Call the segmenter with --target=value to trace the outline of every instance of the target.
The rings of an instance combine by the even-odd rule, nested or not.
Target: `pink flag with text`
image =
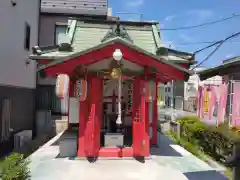
[[[233,91],[232,106],[232,126],[235,127],[239,127],[240,125],[240,82],[234,82],[233,87]]]
[[[203,89],[203,104],[202,108],[203,112],[203,120],[208,121],[211,115],[211,101],[212,95],[211,86],[209,85],[205,85]]]
[[[198,87],[197,96],[197,116],[201,118],[202,118],[201,113],[202,115],[202,87],[200,86]]]
[[[222,84],[218,87],[220,88],[219,92],[220,90],[219,99],[219,106],[217,114],[218,116],[218,123],[223,123],[224,121],[225,114],[226,112],[227,96],[228,88],[228,84],[224,83],[225,84]]]
[[[218,108],[217,105],[218,107],[217,96],[217,92],[219,87],[217,86],[212,85],[211,88],[211,97],[209,115],[209,120],[212,120],[214,115],[215,115],[214,113],[217,109]]]

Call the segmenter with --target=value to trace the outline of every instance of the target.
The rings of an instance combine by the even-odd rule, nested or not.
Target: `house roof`
[[[175,68],[185,73],[187,73],[187,75],[191,75],[193,74],[192,71],[191,71],[176,64],[172,62],[162,58],[137,46],[126,40],[120,37],[116,37],[116,38],[111,39],[95,46],[91,48],[89,48],[79,52],[74,51],[68,52],[60,52],[58,53],[62,53],[60,58],[60,55],[58,55],[58,59],[47,64],[41,65],[38,69],[38,71],[40,71],[50,67],[54,66],[58,64],[61,64],[69,60],[80,57],[91,52],[94,52],[99,50],[109,45],[115,44],[119,43],[124,45],[136,51],[144,54],[145,55],[152,57],[154,60],[159,61],[159,63],[165,64]],[[33,55],[29,58],[34,59],[46,59],[47,57],[52,59],[55,56],[51,57],[49,55],[45,57],[44,56],[46,55],[45,54],[38,56]],[[57,52],[51,52],[53,54]]]
[[[201,80],[204,80],[218,75],[221,76],[230,74],[235,72],[239,72],[240,66],[240,56],[236,56],[238,57],[231,58],[226,60],[224,60],[222,64],[205,70],[198,72],[199,75]]]
[[[193,56],[192,54],[171,49],[165,48],[163,43],[161,42],[159,28],[159,23],[154,21],[130,21],[110,20],[88,19],[82,19],[71,19],[69,25],[68,32],[65,37],[60,37],[59,41],[65,41],[67,36],[68,39],[73,48],[73,52],[61,52],[54,48],[50,47],[45,47],[46,51],[44,50],[37,58],[36,55],[31,56],[38,59],[43,59],[53,60],[92,48],[102,43],[105,37],[116,28],[116,24],[120,24],[121,31],[124,31],[125,35],[131,42],[133,44],[153,54],[157,55],[162,58],[171,61],[181,63],[193,63],[193,60],[188,58]],[[160,48],[164,48],[168,51],[168,55],[156,53]]]
[[[102,1],[96,0],[87,0],[89,1],[83,0],[41,0],[41,12],[44,13],[48,13],[55,14],[53,13],[62,14],[66,14],[85,15],[102,15],[106,16],[107,15],[108,7],[108,1],[106,0],[100,0]]]

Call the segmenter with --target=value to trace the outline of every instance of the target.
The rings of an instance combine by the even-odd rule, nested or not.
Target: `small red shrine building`
[[[162,48],[159,42],[161,38],[157,29],[157,23],[151,22],[97,21],[90,20],[78,21],[72,21],[70,28],[65,37],[63,38],[65,42],[53,47],[33,47],[33,53],[30,58],[39,62],[38,71],[46,77],[56,77],[60,74],[68,75],[70,80],[69,85],[69,98],[74,96],[77,102],[79,97],[77,86],[78,80],[84,80],[86,87],[84,92],[79,92],[86,97],[79,101],[78,116],[78,128],[77,157],[146,157],[150,155],[150,146],[157,145],[158,112],[157,108],[157,91],[158,83],[165,83],[172,80],[187,80],[191,73],[188,69],[190,62],[186,59],[176,62],[166,59],[166,54],[160,54],[167,48]],[[121,124],[115,124],[120,112]],[[121,57],[116,62],[116,55]],[[71,102],[68,107],[71,108]],[[67,116],[71,116],[70,112]]]

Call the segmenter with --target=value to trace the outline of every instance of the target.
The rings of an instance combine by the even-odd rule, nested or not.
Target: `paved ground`
[[[159,115],[161,116],[163,115],[171,117],[173,114],[173,118],[175,118],[185,116],[193,116],[197,114],[195,113],[186,111],[173,109],[171,108],[160,108],[159,106],[158,111]]]
[[[33,154],[30,156],[31,160],[30,168],[32,176],[31,180],[64,180],[69,179],[94,180],[98,179],[111,180],[147,180],[145,179],[154,180],[198,180],[202,179],[211,180],[228,180],[213,168],[212,168],[179,146],[173,143],[166,137],[159,133],[159,142],[160,148],[152,149],[151,158],[144,163],[133,160],[99,160],[93,164],[85,160],[72,160],[68,158],[57,158],[59,152],[57,143],[53,143],[59,138],[56,137],[50,141]]]

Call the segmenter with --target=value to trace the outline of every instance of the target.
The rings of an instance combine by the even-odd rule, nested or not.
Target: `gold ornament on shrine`
[[[113,68],[111,72],[111,77],[114,79],[119,79],[122,73],[121,74],[121,69],[119,68]]]

